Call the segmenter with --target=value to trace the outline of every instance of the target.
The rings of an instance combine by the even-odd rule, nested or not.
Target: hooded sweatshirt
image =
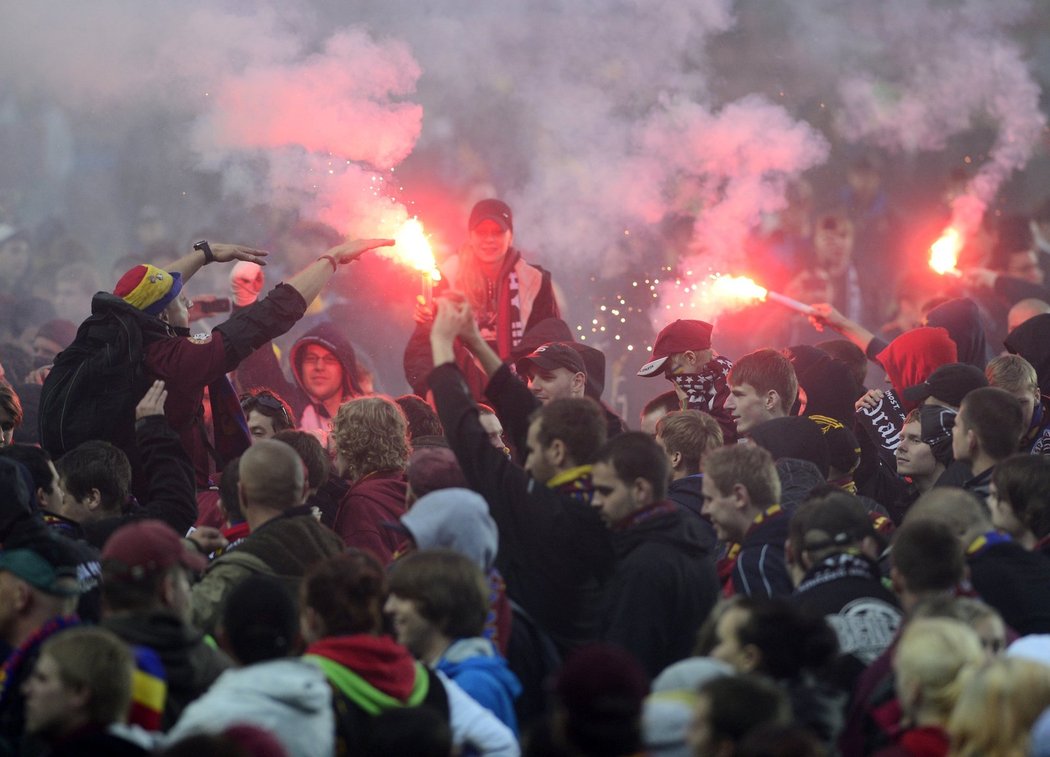
[[[612,539],[617,558],[615,570],[606,587],[606,599],[602,627],[605,640],[619,644],[633,654],[653,677],[669,664],[689,655],[695,643],[695,633],[719,597],[719,584],[713,561],[704,547],[699,525],[692,516],[687,516],[673,503],[666,501],[637,511],[613,527]]]
[[[895,339],[883,350],[878,354],[877,359],[885,370],[892,386],[899,395],[904,389],[924,382],[934,370],[942,365],[958,362],[958,351],[947,330],[939,327],[920,327],[906,332]],[[905,412],[910,411],[915,405],[902,400]]]
[[[927,326],[945,328],[957,349],[958,361],[972,365],[983,371],[988,361],[987,342],[979,308],[975,302],[968,298],[957,298],[945,302],[930,310],[926,317]]]
[[[473,744],[482,755],[517,755],[519,751],[514,734],[491,713],[471,698],[456,684],[439,673],[429,673],[423,665],[414,660],[408,650],[388,637],[358,634],[324,638],[308,646],[304,659],[318,668],[341,696],[367,715],[374,716],[394,707],[429,705],[438,708],[445,702],[455,745]],[[434,685],[440,685],[442,690],[434,691]]]
[[[500,656],[491,642],[483,637],[458,639],[450,646],[433,667],[448,676],[476,701],[495,715],[517,735],[518,729],[513,701],[521,694],[522,687],[517,677],[509,668],[505,659]]]
[[[290,757],[330,757],[335,749],[334,738],[335,727],[331,690],[323,673],[316,666],[299,659],[277,659],[225,672],[203,696],[188,706],[169,735],[170,743],[197,733],[219,733],[229,726],[240,723],[254,725],[270,732],[279,739]]]
[[[497,645],[501,654],[506,655],[511,631],[511,610],[503,578],[494,566],[498,551],[498,529],[482,496],[471,490],[456,487],[434,491],[421,497],[400,519],[401,525],[409,532],[418,549],[447,548],[468,557],[485,573],[490,588],[489,611],[483,636]]]
[[[342,372],[342,399],[344,400],[364,394],[359,379],[359,371],[355,352],[350,342],[336,325],[330,322],[325,322],[312,329],[294,343],[290,353],[290,362],[295,381],[305,397],[307,403],[299,421],[298,429],[317,435],[325,446],[332,426],[332,420],[323,403],[310,396],[306,389],[303,379],[302,360],[307,346],[313,344],[326,348],[338,358]]]

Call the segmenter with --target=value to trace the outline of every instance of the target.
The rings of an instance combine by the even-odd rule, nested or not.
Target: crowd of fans
[[[9,381],[0,384],[0,645],[0,755],[798,755],[1014,755],[1050,753],[1050,308],[1050,214],[1006,219],[964,251],[961,277],[899,282],[898,310],[886,321],[885,275],[872,250],[889,238],[878,204],[853,196],[852,204],[763,241],[751,253],[814,309],[810,318],[749,314],[759,348],[729,357],[718,352],[721,328],[697,319],[661,324],[650,355],[633,367],[654,396],[639,413],[639,431],[604,403],[605,355],[572,339],[552,276],[515,250],[513,211],[499,199],[479,202],[468,218],[468,239],[430,304],[421,305],[403,359],[409,396],[380,395],[345,322],[315,320],[282,352],[271,344],[298,324],[339,267],[392,240],[340,241],[264,295],[266,252],[204,240],[175,261],[136,264],[115,274],[113,287],[79,303],[82,323],[56,319],[30,328],[0,354]],[[230,263],[231,310],[208,334],[190,334],[201,315],[183,289],[204,266]],[[28,254],[22,232],[0,225],[0,261]]]

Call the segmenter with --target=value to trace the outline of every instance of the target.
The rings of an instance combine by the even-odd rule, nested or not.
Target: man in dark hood
[[[296,342],[291,350],[290,361],[296,382],[308,399],[308,403],[299,420],[299,429],[316,434],[326,446],[334,417],[341,403],[365,393],[361,385],[355,352],[343,333],[333,323],[323,323],[310,331]]]

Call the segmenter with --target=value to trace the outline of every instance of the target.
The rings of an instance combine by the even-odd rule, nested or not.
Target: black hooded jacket
[[[676,508],[612,532],[613,547],[617,558],[615,570],[607,585],[603,627],[605,640],[621,645],[637,657],[652,678],[671,663],[690,655],[695,643],[696,633],[720,595],[719,583],[713,561],[704,546],[699,523]]]
[[[1009,334],[1004,343],[1009,353],[1019,355],[1027,360],[1035,368],[1041,393],[1045,395],[1050,394],[1050,314],[1040,314],[1022,323]]]

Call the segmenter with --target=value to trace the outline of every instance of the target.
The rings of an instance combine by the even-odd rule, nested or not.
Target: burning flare
[[[759,302],[772,301],[805,315],[811,315],[815,312],[809,305],[776,292],[770,291],[759,285],[751,278],[739,276],[716,276],[712,277],[708,295],[710,299],[717,303],[725,310],[739,309]]]
[[[430,306],[432,299],[433,283],[441,279],[430,243],[419,220],[413,217],[407,220],[395,234],[395,242],[391,256],[396,262],[410,267],[420,272],[422,291],[419,298],[421,304]]]
[[[957,267],[959,254],[963,246],[963,241],[960,233],[955,227],[948,227],[940,238],[930,246],[929,265],[932,270],[941,275],[948,274],[958,276],[960,272]]]

